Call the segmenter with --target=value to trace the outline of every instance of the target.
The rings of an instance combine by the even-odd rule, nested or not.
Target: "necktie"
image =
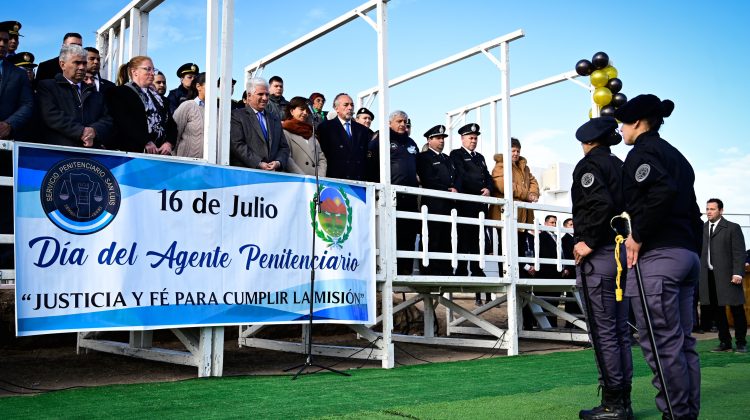
[[[264,116],[264,112],[259,112],[255,115],[257,115],[263,134],[265,139],[267,140],[268,138],[268,134],[267,130]]]
[[[349,138],[351,139],[352,136],[350,128],[350,122],[347,121],[345,124],[345,126],[346,132]]]
[[[713,267],[711,261],[711,245],[714,228],[715,223],[710,223],[710,228],[708,244],[708,249],[707,258],[708,268],[712,270],[713,270]]]
[[[473,150],[471,153],[471,157],[473,158],[477,155],[476,154]]]

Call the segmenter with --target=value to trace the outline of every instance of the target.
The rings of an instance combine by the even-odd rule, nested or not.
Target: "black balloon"
[[[618,78],[610,78],[605,86],[610,89],[610,91],[614,94],[619,92],[622,88],[622,81]]]
[[[601,108],[600,112],[600,116],[604,117],[605,116],[613,117],[615,112],[615,107],[611,104],[610,104]]]
[[[622,93],[617,93],[613,95],[611,102],[611,104],[615,106],[615,107],[619,107],[623,105],[627,102],[627,96]]]
[[[592,58],[591,62],[593,65],[595,70],[596,69],[602,69],[606,67],[609,63],[609,57],[606,53],[602,52],[597,52]]]
[[[591,74],[593,70],[593,68],[592,64],[589,60],[583,59],[578,61],[575,67],[575,69],[578,75],[583,76],[587,76]]]

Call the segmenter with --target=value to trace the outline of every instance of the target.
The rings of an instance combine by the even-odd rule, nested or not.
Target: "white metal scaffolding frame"
[[[535,301],[539,306],[572,322],[585,334],[585,325],[580,319],[566,318],[563,312],[530,293],[531,288],[544,288],[544,283],[519,279],[517,236],[502,234],[504,256],[497,253],[486,255],[483,246],[477,255],[458,253],[455,233],[450,254],[428,252],[429,231],[427,221],[451,223],[454,233],[458,224],[476,224],[482,233],[485,228],[502,228],[504,232],[515,232],[518,227],[515,218],[517,207],[549,210],[542,205],[530,205],[488,197],[482,197],[391,185],[388,159],[380,159],[381,182],[376,185],[377,288],[381,294],[380,333],[365,325],[350,326],[358,335],[369,342],[373,350],[352,354],[358,348],[337,346],[313,346],[313,354],[381,360],[383,368],[392,368],[395,362],[394,345],[395,341],[505,349],[508,355],[519,354],[518,337],[561,339],[555,332],[521,331],[519,327],[520,301]],[[485,54],[501,71],[501,93],[484,101],[492,107],[491,115],[495,115],[498,101],[501,107],[502,150],[510,154],[510,97],[576,77],[569,72],[512,90],[510,86],[509,43],[525,36],[521,30],[499,37],[394,79],[388,79],[387,0],[370,0],[246,67],[246,78],[260,74],[266,65],[360,17],[375,30],[377,38],[377,86],[358,95],[359,100],[377,101],[378,115],[389,115],[389,88],[477,54]],[[83,332],[79,334],[78,347],[155,360],[197,366],[200,376],[221,376],[223,364],[223,327],[173,330],[188,352],[152,348],[152,331],[132,331],[129,343],[115,343],[96,339],[95,333]],[[97,44],[103,55],[103,74],[110,76],[129,56],[146,54],[148,42],[148,15],[164,0],[134,0],[97,31]],[[233,33],[233,0],[207,0],[207,80],[231,80]],[[396,211],[396,193],[467,200],[502,206],[504,219],[500,221],[435,214],[423,211],[417,213]],[[487,262],[504,264],[497,277],[479,278],[470,277],[406,276],[397,275],[396,260],[400,258],[419,258],[426,263],[435,259],[448,259],[455,266],[458,260],[479,261],[483,267]],[[229,148],[229,100],[220,102],[219,114],[206,113],[204,157],[211,163],[228,164]],[[258,338],[257,334],[265,325],[241,326],[240,345],[303,353],[305,341],[311,338],[304,327],[302,343],[289,343]],[[422,221],[424,250],[396,250],[396,218],[407,218]],[[393,315],[418,303],[423,305],[424,331],[421,337],[393,333]],[[451,293],[488,291],[498,294],[497,298],[481,307],[469,310],[456,303]],[[433,308],[443,304],[448,310],[449,331],[447,337],[437,337],[433,325]],[[482,318],[482,314],[501,304],[509,307],[507,328],[501,328]],[[389,156],[389,130],[387,119],[381,118],[378,123],[380,134],[380,156]],[[207,102],[230,97],[231,83],[223,83],[218,93],[215,83],[208,83]],[[409,291],[415,295],[394,307],[393,291]],[[500,137],[496,135],[497,121],[492,116],[491,125],[494,150],[501,150]],[[570,264],[559,257],[555,259],[534,259],[534,263]],[[512,191],[510,165],[506,165],[505,190]],[[491,339],[457,337],[458,334],[493,337]],[[488,52],[493,48],[500,48],[499,59]],[[2,235],[0,241],[12,240],[12,235]],[[464,114],[471,106],[462,107]],[[367,15],[374,11],[375,19]]]

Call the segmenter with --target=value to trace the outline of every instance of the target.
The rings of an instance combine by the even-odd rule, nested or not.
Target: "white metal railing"
[[[5,288],[13,288],[15,284],[15,270],[8,267],[4,267],[0,266],[0,289]],[[0,154],[12,154],[13,140],[0,140]],[[5,189],[13,187],[13,178],[11,172],[11,176],[0,176],[0,188]],[[0,244],[5,245],[14,245],[14,234],[0,234]],[[10,203],[0,203],[3,208],[0,208],[0,211],[5,212],[9,212],[12,214],[13,210],[10,206]]]

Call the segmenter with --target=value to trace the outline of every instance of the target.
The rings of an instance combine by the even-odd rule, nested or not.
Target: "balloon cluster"
[[[593,92],[593,100],[599,107],[601,116],[613,116],[616,108],[623,105],[627,102],[627,98],[624,94],[620,92],[622,88],[622,82],[618,77],[618,72],[616,68],[611,65],[609,57],[605,52],[596,52],[590,61],[586,59],[579,60],[576,64],[575,69],[578,75],[583,76],[590,76],[590,83],[595,88]]]

